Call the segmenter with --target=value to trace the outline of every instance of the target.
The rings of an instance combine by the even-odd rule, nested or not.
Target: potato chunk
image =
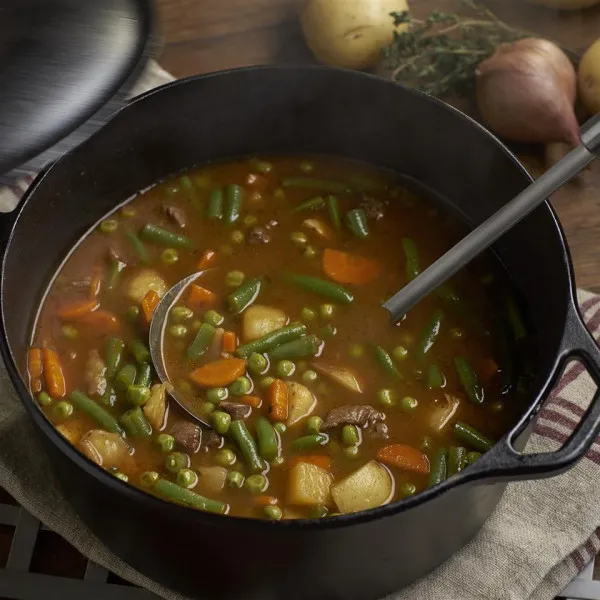
[[[288,382],[287,385],[289,396],[289,412],[287,421],[287,425],[291,426],[297,423],[304,418],[310,415],[316,406],[317,401],[313,393],[303,385],[295,382]]]
[[[287,320],[287,316],[282,310],[267,306],[254,304],[245,311],[243,317],[243,335],[245,341],[252,341],[285,326]]]
[[[330,488],[333,478],[331,474],[318,466],[308,463],[300,462],[289,470],[288,503],[294,505],[330,505],[331,501]]]
[[[130,279],[127,289],[127,295],[135,303],[140,304],[148,291],[153,290],[157,293],[160,299],[167,292],[168,288],[167,284],[157,272],[151,269],[142,269],[135,276]]]
[[[121,468],[130,453],[130,448],[120,435],[96,429],[88,431],[79,441],[77,445],[80,450],[91,460],[100,466],[107,468]]]

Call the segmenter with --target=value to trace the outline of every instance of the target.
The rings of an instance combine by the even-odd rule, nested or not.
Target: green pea
[[[169,326],[168,331],[169,335],[173,337],[181,339],[187,336],[188,332],[188,328],[184,325],[173,325]]]
[[[304,257],[309,258],[313,258],[317,256],[318,252],[313,246],[309,245],[308,245],[304,248],[303,253],[302,253]]]
[[[216,432],[222,435],[226,434],[229,429],[231,422],[231,415],[225,412],[221,411],[214,411],[211,416],[213,425]]]
[[[52,399],[48,393],[44,391],[43,391],[39,393],[38,397],[38,401],[41,406],[48,406],[52,403]]]
[[[177,473],[181,469],[189,467],[190,461],[189,457],[187,454],[180,452],[171,452],[165,459],[165,467],[169,472],[173,473]]]
[[[155,471],[148,471],[141,474],[139,479],[141,487],[147,488],[151,488],[157,482],[160,477],[159,473]]]
[[[145,404],[149,399],[151,395],[151,391],[148,387],[140,385],[132,385],[127,388],[126,396],[128,401],[132,404],[136,406],[141,406]]]
[[[238,489],[242,487],[244,483],[244,475],[238,471],[230,471],[227,475],[226,480],[226,484],[230,487],[234,488],[238,488]]]
[[[329,513],[328,509],[322,505],[318,504],[310,507],[308,513],[309,518],[314,518],[314,519],[326,517]]]
[[[251,227],[255,226],[258,222],[258,218],[256,216],[252,215],[246,215],[243,220],[243,225],[247,227]]]
[[[244,485],[251,493],[256,495],[261,494],[266,491],[269,482],[265,476],[261,474],[253,474],[246,478]]]
[[[160,447],[162,452],[167,453],[172,452],[175,446],[175,440],[173,436],[165,433],[160,433],[157,438],[156,441]]]
[[[170,319],[178,323],[191,319],[194,315],[193,311],[189,308],[184,306],[177,306],[172,308],[170,312]]]
[[[280,378],[290,377],[294,373],[296,368],[294,362],[287,360],[282,360],[277,363],[276,368],[276,373]]]
[[[177,472],[176,479],[176,483],[180,486],[188,489],[193,488],[197,484],[198,480],[198,476],[196,472],[188,468],[184,468]]]
[[[69,417],[73,414],[74,409],[72,404],[66,401],[60,401],[54,405],[53,409],[53,413],[56,418],[61,419],[65,419]]]
[[[246,395],[250,393],[253,386],[251,380],[243,376],[236,379],[229,387],[229,392],[234,396],[238,396],[238,397]]]
[[[275,378],[270,376],[268,376],[260,379],[259,384],[261,388],[266,389],[270,387],[271,385],[275,380]]]
[[[125,474],[117,471],[113,473],[114,477],[121,480],[125,482],[127,482],[129,481],[129,477]]]
[[[273,426],[274,428],[280,435],[285,433],[287,431],[287,427],[284,423],[280,422],[276,422]]]
[[[233,250],[234,251],[232,246],[228,244],[222,244],[219,249],[219,253],[224,256],[230,256],[233,254]]]
[[[226,284],[231,287],[237,287],[241,285],[244,281],[245,277],[244,273],[238,270],[234,270],[227,273],[225,280]]]
[[[495,413],[499,413],[503,412],[505,407],[503,402],[500,400],[498,400],[493,402],[489,405],[489,409],[493,412]]]
[[[401,399],[401,407],[403,411],[408,412],[414,412],[418,406],[418,402],[414,397],[407,396]]]
[[[302,232],[296,231],[295,231],[290,234],[290,240],[296,245],[301,247],[306,245],[308,241],[308,238],[306,234]]]
[[[117,230],[118,226],[118,221],[114,219],[103,220],[100,224],[100,229],[102,233],[108,234],[112,234]]]
[[[347,446],[343,448],[343,453],[344,453],[346,457],[351,458],[353,459],[358,457],[360,452],[358,444],[353,446]]]
[[[77,329],[73,326],[68,324],[66,324],[61,327],[61,332],[64,337],[70,340],[74,340],[77,339],[79,333]]]
[[[237,244],[243,244],[245,240],[245,235],[243,231],[239,230],[235,230],[231,232],[230,237],[232,243]]]
[[[312,162],[308,161],[302,161],[299,167],[301,171],[305,173],[309,173],[313,171],[314,169],[314,165]]]
[[[331,319],[334,315],[336,308],[333,304],[327,304],[322,304],[320,307],[320,314],[323,319]]]
[[[260,160],[256,160],[254,166],[258,172],[263,173],[268,173],[272,171],[273,170],[273,166],[271,162]]]
[[[411,333],[407,332],[403,332],[401,336],[402,344],[406,347],[410,347],[414,342],[414,337]]]
[[[177,390],[184,394],[189,394],[193,393],[193,389],[191,383],[184,379],[180,379],[182,380],[177,381],[175,386]]]
[[[256,375],[259,375],[264,373],[268,370],[269,362],[265,356],[261,354],[257,353],[252,353],[248,358],[247,363],[247,367],[250,372]]]
[[[354,446],[360,444],[361,440],[361,435],[359,430],[355,425],[347,424],[342,427],[342,442],[347,446]]]
[[[316,371],[312,370],[308,370],[303,373],[301,378],[304,383],[314,383],[318,378],[318,374]]]
[[[312,416],[307,419],[306,424],[306,428],[308,433],[313,434],[319,433],[323,420],[320,416]]]
[[[212,403],[208,401],[203,403],[199,406],[199,410],[206,416],[211,414],[215,409],[215,404]]]
[[[296,372],[301,372],[305,371],[308,367],[308,363],[307,362],[303,360],[299,360],[296,364]]]
[[[218,327],[220,325],[224,322],[224,317],[216,311],[212,309],[208,311],[203,315],[203,321],[208,324],[214,327]]]
[[[422,451],[426,453],[432,451],[433,449],[434,444],[433,439],[429,436],[424,436],[421,441],[419,447]]]
[[[394,406],[396,402],[395,395],[393,391],[389,389],[379,389],[376,394],[378,402],[384,406]]]
[[[355,343],[350,345],[348,351],[350,356],[357,358],[363,356],[365,351],[364,346]]]
[[[236,463],[237,458],[236,453],[232,450],[228,448],[224,448],[217,451],[215,455],[215,461],[221,466],[226,467],[231,466]]]
[[[177,262],[179,258],[179,254],[177,250],[173,248],[166,248],[161,254],[161,259],[164,264],[168,265],[172,265]]]
[[[131,218],[136,215],[136,211],[133,207],[129,206],[126,206],[121,209],[121,213],[123,217],[127,218]]]
[[[416,485],[411,482],[405,482],[400,486],[400,490],[399,490],[402,497],[406,497],[414,495],[416,492]]]
[[[126,311],[125,316],[128,321],[133,324],[135,324],[139,321],[140,313],[140,308],[137,306],[130,306]]]
[[[316,311],[315,311],[309,307],[303,307],[301,311],[301,319],[304,321],[312,321],[316,319],[317,315]]]
[[[402,361],[407,358],[408,354],[408,350],[403,346],[399,345],[392,350],[392,356],[394,360],[398,361]]]
[[[211,388],[206,391],[205,395],[207,400],[213,404],[217,405],[228,397],[229,393],[227,389],[222,387],[217,388]]]
[[[271,520],[281,520],[283,513],[281,508],[275,505],[269,505],[264,507],[264,512],[267,518]]]
[[[270,463],[270,465],[273,467],[278,467],[284,464],[285,460],[282,456],[276,456]]]

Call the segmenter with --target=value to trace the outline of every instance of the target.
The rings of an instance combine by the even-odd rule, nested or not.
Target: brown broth
[[[264,279],[258,303],[283,309],[289,321],[301,321],[304,306],[316,310],[316,320],[305,322],[311,334],[331,322],[337,334],[326,340],[321,354],[316,360],[351,369],[363,383],[363,394],[355,394],[321,374],[315,383],[305,383],[301,376],[310,366],[311,359],[296,361],[296,371],[288,380],[302,382],[318,397],[313,415],[325,417],[332,408],[350,404],[370,405],[384,413],[390,439],[385,440],[364,429],[356,458],[345,455],[339,428],[331,431],[329,444],[301,454],[322,454],[332,457],[330,472],[336,482],[374,458],[381,447],[398,442],[422,449],[431,462],[438,449],[461,445],[453,435],[453,424],[459,419],[497,440],[515,423],[524,408],[524,396],[514,389],[518,373],[511,373],[512,386],[506,386],[506,375],[519,344],[507,352],[496,331],[506,332],[503,298],[511,292],[504,275],[494,262],[482,258],[450,282],[466,310],[457,310],[433,294],[414,308],[397,326],[390,325],[389,314],[378,306],[408,281],[402,238],[411,237],[418,249],[421,268],[425,268],[452,245],[465,229],[440,206],[406,188],[393,174],[366,165],[335,158],[266,157],[273,169],[260,175],[257,185],[248,185],[248,175],[257,173],[257,161],[247,159],[201,167],[186,174],[194,184],[190,192],[177,176],[139,195],[107,218],[118,221],[115,233],[105,234],[98,227],[86,236],[68,258],[45,298],[33,336],[33,347],[55,349],[60,358],[68,392],[88,389],[83,373],[92,348],[105,358],[107,330],[72,319],[65,321],[56,315],[61,306],[88,296],[87,280],[97,275],[101,282],[99,301],[101,308],[117,315],[123,340],[144,339],[148,332],[141,321],[131,324],[125,314],[133,303],[126,295],[128,283],[143,268],[158,271],[168,287],[195,271],[206,249],[217,251],[216,269],[203,275],[197,283],[210,290],[219,298],[214,308],[226,318],[222,326],[241,335],[242,316],[230,314],[223,301],[235,289],[225,282],[228,271],[243,271],[246,281],[256,276]],[[293,213],[292,208],[315,195],[327,196],[327,190],[280,186],[285,177],[312,177],[370,187],[369,191],[338,194],[341,212],[357,208],[366,196],[385,203],[383,219],[369,219],[370,236],[365,239],[356,238],[345,225],[336,232],[326,210]],[[345,285],[355,296],[351,305],[338,304],[286,281],[283,274],[296,273],[325,278],[321,261],[324,248],[333,248],[378,261],[381,275],[368,285]],[[195,242],[194,250],[178,249],[179,261],[168,266],[160,259],[165,247],[145,242],[151,266],[141,265],[125,230],[136,232],[149,222],[183,234]],[[311,516],[316,509],[288,505],[289,467],[293,440],[307,433],[305,419],[280,435],[282,464],[271,466],[266,475],[270,484],[265,494],[277,498],[285,516]],[[184,352],[194,336],[192,321],[186,323],[188,335],[182,339],[166,338],[165,353],[171,379],[194,409],[199,411],[205,402],[204,391],[188,382],[190,371],[204,362],[191,365]],[[126,437],[133,452],[118,469],[138,486],[141,472],[154,471],[173,482],[175,477],[164,468],[165,455],[155,441],[158,430],[149,439]],[[205,217],[210,190],[233,183],[245,187],[242,216],[232,227]],[[230,515],[265,517],[249,490],[226,487],[217,492],[208,489],[202,477],[192,491],[229,504]],[[75,445],[85,432],[100,426],[78,409],[67,419],[57,416],[56,399],[42,410]],[[467,401],[452,360],[458,356],[466,357],[482,380],[486,399],[480,406]],[[385,373],[373,357],[373,343],[390,351],[401,344],[409,351],[405,359],[395,363],[405,380],[401,381]],[[416,491],[426,488],[428,476],[389,466],[395,485],[392,501],[403,498],[414,484]],[[415,358],[415,349],[423,330],[436,310],[443,310],[444,317],[439,336],[425,358]],[[431,427],[432,413],[445,403],[445,393],[460,398],[460,405],[450,424],[440,432]],[[251,214],[261,227],[274,219],[278,225],[269,229],[270,243],[249,244],[248,237],[252,227],[242,221]],[[126,265],[113,290],[107,290],[108,267],[107,256],[112,247]],[[259,383],[263,376],[249,376],[254,384],[253,394],[264,398],[261,406],[245,422],[252,433],[258,415],[269,415],[265,391]],[[434,362],[447,378],[444,389],[427,389],[427,369]],[[192,470],[214,464],[217,450],[202,450],[190,456]],[[307,217],[321,220],[334,235],[328,241],[302,225]],[[166,203],[185,212],[186,228],[178,229],[161,207]],[[304,232],[317,255],[305,257],[305,248],[289,241],[292,232]],[[171,400],[163,433],[187,415]],[[378,405],[377,390],[390,389],[396,398],[395,406]],[[115,405],[105,409],[117,417],[130,407],[122,394]],[[331,320],[320,317],[319,308],[323,303],[336,305]],[[414,411],[402,410],[402,397],[414,397],[419,403]],[[238,452],[237,464],[228,468],[249,475]],[[76,340],[65,336],[65,324],[77,330]],[[232,231],[244,232],[243,243],[232,242]],[[498,373],[488,373],[491,358],[498,366]],[[309,162],[313,169],[309,174],[302,171],[301,164]],[[338,508],[331,502],[326,508],[333,513]],[[226,436],[225,447],[236,449]]]

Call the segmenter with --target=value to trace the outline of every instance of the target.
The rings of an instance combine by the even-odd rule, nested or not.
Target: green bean
[[[259,473],[265,469],[264,465],[259,453],[255,442],[247,428],[243,420],[235,420],[231,422],[229,430],[231,436],[237,445],[245,461],[249,467],[252,473]]]
[[[236,355],[241,358],[246,358],[254,352],[259,353],[267,352],[278,346],[293,340],[299,338],[306,333],[306,325],[298,323],[292,323],[292,324],[274,331],[248,343],[238,347],[236,351]]]
[[[244,191],[241,186],[235,184],[231,184],[225,187],[225,199],[224,220],[227,225],[231,225],[237,221],[240,217],[242,207]]]
[[[110,259],[108,263],[108,272],[107,276],[106,285],[108,290],[113,290],[115,287],[118,280],[120,274],[123,270],[125,268],[126,264],[119,260]]]
[[[116,374],[122,361],[125,344],[122,339],[115,337],[109,337],[107,341],[106,352],[106,379],[112,379]]]
[[[386,373],[397,379],[403,380],[402,376],[396,367],[391,357],[385,349],[377,345],[373,345],[373,350],[374,356],[377,362],[382,368]]]
[[[237,314],[242,312],[255,301],[261,291],[262,281],[260,278],[254,278],[241,285],[227,297],[227,302],[231,311]]]
[[[444,375],[436,363],[429,366],[427,377],[427,387],[430,389],[437,389],[445,387],[446,380]]]
[[[346,224],[349,230],[358,238],[367,238],[370,234],[367,219],[364,209],[354,209],[346,212]]]
[[[447,467],[448,475],[449,476],[456,474],[462,471],[467,463],[467,452],[465,448],[461,446],[450,446],[448,453],[448,463]]]
[[[144,244],[134,232],[126,228],[126,235],[132,245],[135,252],[140,260],[144,264],[150,264],[150,258],[147,250]]]
[[[284,178],[281,183],[284,188],[289,187],[298,187],[311,189],[322,190],[333,194],[338,193],[349,192],[348,186],[338,181],[326,180],[309,177],[290,177],[288,178]]]
[[[215,327],[207,323],[202,323],[194,339],[189,346],[187,350],[187,357],[192,360],[197,360],[205,353],[213,339],[215,334]]]
[[[104,392],[100,397],[100,400],[103,405],[112,407],[116,404],[117,398],[116,393],[114,389],[111,385],[107,385],[107,386]]]
[[[142,240],[151,242],[163,246],[179,248],[190,248],[194,246],[192,240],[187,237],[164,228],[148,223],[142,229],[139,235]]]
[[[454,432],[455,438],[467,446],[479,452],[484,453],[490,450],[494,446],[494,442],[474,428],[463,422],[459,421],[455,423]]]
[[[135,359],[138,364],[148,363],[151,362],[151,358],[150,351],[144,343],[139,340],[134,340],[128,343],[128,348],[133,355]]]
[[[268,352],[268,358],[272,361],[287,359],[296,359],[315,356],[321,346],[321,342],[315,335],[309,335],[278,346]]]
[[[413,240],[409,238],[402,238],[402,244],[405,256],[406,264],[406,274],[409,281],[411,281],[419,275],[421,271],[419,263],[419,257],[417,248]]]
[[[341,286],[323,279],[306,275],[290,275],[285,278],[297,286],[315,293],[322,296],[345,304],[349,304],[353,302],[354,298],[353,294]]]
[[[294,440],[291,445],[294,451],[304,451],[309,450],[325,445],[329,442],[329,435],[320,433],[318,434],[313,434],[301,437]]]
[[[129,403],[135,406],[141,406],[145,404],[150,398],[151,394],[149,387],[141,385],[133,385],[128,388],[127,393],[127,399]]]
[[[514,339],[518,341],[522,339],[526,336],[526,329],[522,319],[521,312],[514,298],[510,296],[506,298],[506,307],[509,323],[512,330]]]
[[[136,373],[135,384],[136,386],[150,387],[152,380],[152,367],[150,363],[142,363],[138,368]]]
[[[259,452],[262,457],[269,462],[275,459],[279,454],[279,438],[277,433],[269,421],[265,417],[261,416],[256,420],[256,430]]]
[[[325,200],[320,196],[319,196],[308,199],[294,207],[291,212],[294,213],[305,211],[318,210],[322,209],[325,205]]]
[[[114,385],[117,391],[124,394],[129,387],[135,383],[136,373],[137,375],[137,370],[135,366],[131,364],[126,364],[119,370],[114,380]]]
[[[341,227],[341,219],[338,199],[335,195],[331,195],[326,198],[327,207],[331,221],[335,229],[339,230]]]
[[[474,452],[471,452],[467,453],[466,458],[467,465],[470,465],[477,461],[483,455],[479,452],[472,451]]]
[[[438,338],[444,316],[443,312],[438,310],[434,314],[421,333],[415,349],[415,355],[419,358],[421,358],[427,354]]]
[[[207,209],[207,217],[210,219],[222,219],[223,215],[223,189],[214,189],[210,194]]]
[[[139,406],[125,412],[120,418],[120,422],[127,432],[129,434],[133,436],[150,437],[152,433],[152,428],[150,424]]]
[[[440,448],[436,453],[431,464],[431,469],[428,480],[428,487],[432,487],[444,481],[447,477],[447,450],[444,448]]]
[[[261,354],[253,352],[248,358],[247,361],[247,368],[252,374],[259,375],[264,373],[268,370],[269,362],[265,356]]]
[[[180,178],[180,182],[182,189],[187,191],[190,202],[195,209],[201,209],[201,202],[197,192],[195,184],[189,176],[185,175]]]
[[[224,503],[202,496],[190,490],[164,479],[159,479],[153,486],[153,490],[160,496],[185,506],[216,514],[225,514],[228,509],[228,505]]]
[[[78,409],[84,412],[106,430],[113,433],[124,434],[123,430],[115,418],[103,408],[79,390],[75,390],[70,395],[70,399],[73,405]]]
[[[482,404],[484,397],[484,391],[480,384],[477,376],[469,361],[464,357],[454,357],[454,364],[461,384],[469,400],[475,404]]]

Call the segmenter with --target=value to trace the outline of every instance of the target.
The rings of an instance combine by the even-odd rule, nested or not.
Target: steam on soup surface
[[[445,251],[459,237],[460,227],[434,204],[408,190],[391,174],[363,164],[333,158],[275,157],[209,165],[157,185],[110,214],[82,240],[59,271],[40,310],[27,365],[30,389],[48,418],[84,454],[113,475],[158,496],[211,512],[272,519],[318,517],[364,510],[417,493],[466,468],[508,430],[523,409],[523,377],[515,370],[526,333],[502,274],[482,260],[414,308],[396,327],[379,304]],[[204,271],[171,310],[163,348],[170,378],[190,409],[212,423],[215,429],[201,428],[168,396],[169,384],[160,383],[153,370],[147,345],[148,326],[158,300],[173,284],[198,271]]]

